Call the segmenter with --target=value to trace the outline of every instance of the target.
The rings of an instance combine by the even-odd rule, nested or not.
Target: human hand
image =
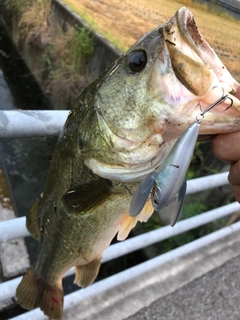
[[[230,167],[228,179],[232,187],[233,192],[236,199],[240,204],[240,131],[234,133],[226,134],[222,134],[215,137],[212,142],[212,151],[215,156],[224,162],[229,163]],[[240,87],[237,91],[236,95],[240,100]]]

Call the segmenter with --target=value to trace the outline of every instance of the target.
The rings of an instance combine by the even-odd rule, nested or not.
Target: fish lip
[[[200,48],[198,48],[198,45],[204,46],[206,50],[212,51],[211,50],[207,42],[201,34],[197,25],[193,14],[190,10],[185,7],[181,7],[175,14],[165,26],[165,32],[169,34],[174,33],[176,26],[178,30],[181,37],[191,48],[199,57],[202,61],[202,56]]]
[[[215,53],[201,34],[191,11],[184,7],[181,7],[164,27],[163,30],[164,39],[168,49],[168,53],[170,57],[172,69],[180,83],[196,96],[202,96],[210,87],[214,77],[214,73],[212,69],[210,59],[215,58]]]
[[[201,56],[200,52],[198,49],[197,44],[204,43],[202,42],[207,43],[206,41],[201,34],[197,25],[195,21],[193,13],[188,9],[184,7],[181,7],[176,13],[176,22],[182,37],[186,38],[185,39],[195,52],[199,54],[200,58]]]
[[[238,82],[234,79],[211,47],[202,35],[195,21],[194,14],[188,9],[182,6],[175,14],[166,25],[164,30],[165,40],[167,44],[171,60],[174,73],[183,86],[187,88],[194,96],[199,97],[201,101],[206,101],[203,108],[212,103],[220,97],[220,95],[215,94],[216,89],[213,88],[218,87],[220,92],[223,88],[223,94],[228,94],[230,98],[234,100],[233,105],[227,112],[227,114],[238,117],[240,109],[240,87]],[[219,114],[228,109],[228,104],[223,107],[223,103],[209,111],[209,114]],[[184,68],[187,72],[184,77],[181,73],[182,69],[178,70],[178,64],[185,60],[180,56],[180,52],[182,52],[184,57],[188,57],[184,66]],[[196,70],[204,70],[204,72],[197,74],[194,78],[186,67],[188,64]],[[209,98],[213,92],[214,89],[213,100]],[[196,65],[191,65],[192,61],[196,61]],[[198,83],[199,75],[202,77]],[[239,90],[239,94],[235,93]],[[190,50],[186,49],[188,46]]]

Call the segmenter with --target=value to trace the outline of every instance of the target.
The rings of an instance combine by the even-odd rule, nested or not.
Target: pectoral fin
[[[147,222],[149,218],[150,218],[154,211],[154,209],[152,203],[151,197],[149,197],[138,217],[138,221],[143,222]]]
[[[132,217],[127,214],[122,220],[121,220],[119,229],[117,237],[118,242],[126,239],[130,232],[135,226],[137,224],[138,218],[139,217]]]
[[[129,213],[131,217],[133,217],[137,216],[141,212],[145,205],[149,197],[149,195],[153,186],[157,174],[156,172],[152,172],[143,179],[139,186],[139,187],[133,197],[130,204],[130,209]]]
[[[76,212],[80,212],[87,211],[102,203],[112,194],[111,187],[105,179],[98,180],[94,180],[71,189],[62,197],[62,201],[65,206],[70,210]]]
[[[176,223],[180,215],[184,201],[186,192],[187,184],[187,183],[188,182],[184,181],[176,197],[176,199],[172,214],[171,215],[171,226],[173,227]]]
[[[138,221],[143,222],[147,222],[147,221],[150,217],[154,211],[154,207],[153,209],[151,198],[149,197],[146,202],[143,208],[138,216],[134,217],[132,217],[128,214],[121,220],[118,234],[117,239],[117,240],[121,241],[126,239],[132,229],[134,228]]]

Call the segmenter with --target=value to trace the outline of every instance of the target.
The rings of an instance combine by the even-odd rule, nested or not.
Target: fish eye
[[[134,73],[139,72],[144,69],[145,66],[147,62],[147,59],[146,52],[142,50],[138,50],[140,51],[135,51],[133,52],[128,56],[127,63],[130,70],[131,71]]]

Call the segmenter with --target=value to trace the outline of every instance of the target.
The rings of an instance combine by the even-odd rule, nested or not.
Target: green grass
[[[113,34],[112,32],[108,31],[101,30],[101,34],[113,44],[120,50],[123,52],[125,52],[128,48],[128,47],[122,44],[121,39]],[[90,30],[94,29],[97,30],[99,29],[98,24],[90,17],[86,11],[79,10],[77,7],[71,4],[68,4],[74,12],[78,14],[84,20],[88,23]]]
[[[80,28],[76,26],[76,28],[74,31],[73,36],[66,39],[66,43],[68,48],[68,52],[70,56],[71,63],[69,66],[70,70],[77,70],[81,71],[81,68],[85,65],[86,65],[94,50],[93,41],[92,35],[90,30],[86,28]]]

